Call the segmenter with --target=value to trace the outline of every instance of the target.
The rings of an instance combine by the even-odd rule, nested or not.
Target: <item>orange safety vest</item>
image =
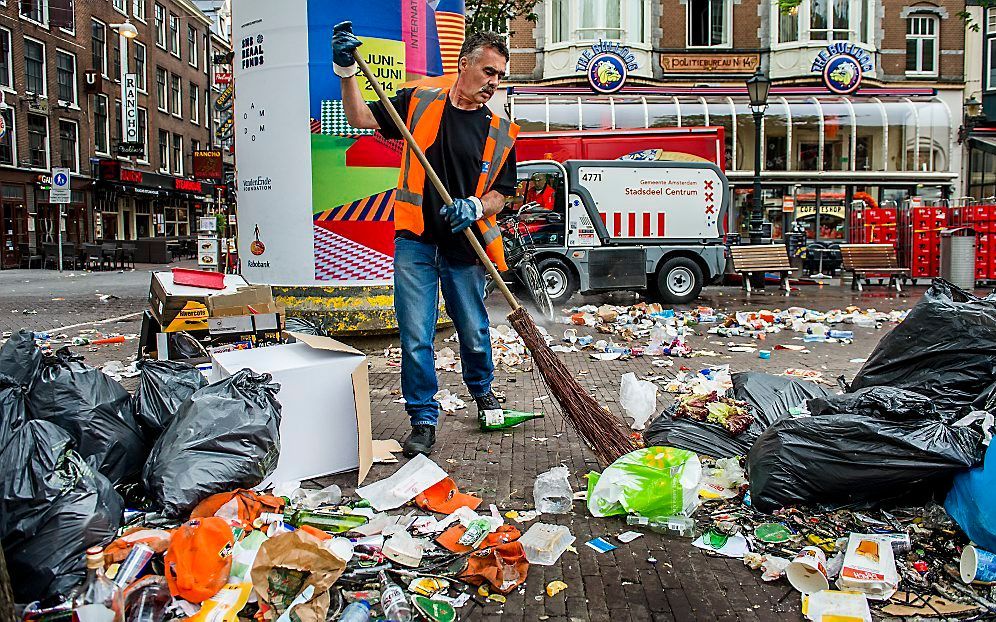
[[[426,174],[422,165],[406,145],[404,149],[400,174],[394,205],[394,217],[396,230],[407,230],[419,236],[425,231],[422,213],[423,192],[426,182]],[[416,87],[412,93],[408,108],[407,125],[415,141],[424,152],[433,144],[437,137],[449,89]],[[519,126],[492,113],[491,122],[482,155],[482,165],[474,196],[482,197],[489,192],[510,153],[519,130]],[[488,256],[500,271],[507,270],[501,234],[494,215],[476,220],[476,232]]]

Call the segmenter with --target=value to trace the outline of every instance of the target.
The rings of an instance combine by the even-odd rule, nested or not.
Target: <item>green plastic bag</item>
[[[650,447],[631,452],[621,457],[599,474],[589,472],[587,506],[592,515],[598,517],[635,513],[648,517],[682,515],[690,515],[698,506],[698,488],[701,477],[701,464],[695,452],[669,447]]]

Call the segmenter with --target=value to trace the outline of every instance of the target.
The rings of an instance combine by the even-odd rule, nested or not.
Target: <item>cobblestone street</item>
[[[594,519],[580,501],[569,515],[544,515],[542,521],[566,525],[576,537],[575,552],[567,551],[554,567],[531,566],[525,589],[511,593],[506,604],[490,603],[482,609],[471,603],[461,612],[465,620],[613,620],[799,620],[799,595],[783,581],[767,585],[739,560],[710,556],[691,546],[690,540],[664,537],[651,532],[608,553],[598,553],[583,544],[592,538],[616,535],[628,529],[622,518]],[[442,417],[433,459],[453,477],[462,491],[473,493],[504,511],[532,509],[533,481],[538,474],[560,464],[568,466],[575,491],[584,489],[584,475],[600,466],[563,419],[537,371],[498,370],[495,389],[506,393],[508,409],[542,411],[546,416],[505,432],[479,433],[474,406]],[[6,332],[23,326],[39,331],[81,325],[64,333],[70,338],[86,328],[126,334],[138,333],[148,287],[147,269],[123,273],[62,275],[41,271],[0,271],[1,327]],[[756,353],[727,353],[727,341],[748,342],[746,338],[727,339],[702,333],[689,339],[693,351],[714,350],[719,356],[678,359],[662,375],[675,374],[681,366],[694,370],[729,363],[733,372],[754,369],[778,374],[791,367],[821,371],[825,382],[833,383],[837,376],[851,377],[874,346],[890,325],[877,329],[854,327],[855,339],[852,344],[812,343],[810,353],[776,350],[768,361],[759,359]],[[921,296],[922,286],[897,296],[878,287],[859,295],[838,287],[808,287],[787,299],[773,290],[747,299],[735,288],[709,287],[698,302],[724,312],[798,306],[822,310],[852,306],[882,310],[908,308]],[[405,440],[409,427],[400,398],[400,374],[384,355],[384,348],[398,343],[396,338],[346,340],[369,353],[374,438]],[[617,414],[623,413],[618,402],[620,375],[633,370],[639,376],[662,371],[649,366],[649,357],[603,362],[582,353],[561,354],[584,387]],[[117,345],[76,348],[93,365],[134,356],[136,340]],[[440,384],[470,401],[458,373],[440,372]],[[573,303],[631,304],[639,299],[629,294],[572,300]],[[776,344],[801,343],[797,333],[786,331],[768,337],[763,346],[773,351]],[[325,478],[320,483],[339,483],[348,495],[355,487],[355,473]],[[366,481],[371,482],[393,473],[398,465],[375,465]],[[569,588],[554,597],[545,596],[544,586],[552,580],[563,580]],[[492,300],[492,325],[502,324],[508,309]],[[567,326],[552,323],[547,329],[558,338]],[[437,349],[443,342],[453,329],[439,331]],[[673,398],[662,391],[658,410]],[[602,335],[580,326],[579,334]],[[134,390],[135,380],[126,378],[124,385]],[[101,303],[102,294],[112,294],[116,297]],[[96,326],[91,323],[125,316]],[[39,311],[25,316],[23,309]]]

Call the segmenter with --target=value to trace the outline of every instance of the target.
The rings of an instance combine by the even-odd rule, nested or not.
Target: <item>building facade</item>
[[[58,210],[48,199],[52,168],[63,166],[72,170],[72,202],[64,209],[62,239],[74,245],[111,240],[131,240],[164,236],[176,238],[193,235],[196,214],[214,199],[214,185],[193,180],[192,152],[212,147],[210,20],[187,0],[96,0],[84,3],[67,0],[8,0],[0,4],[0,89],[5,103],[0,105],[5,130],[0,140],[0,192],[3,208],[0,235],[0,267],[15,267],[49,250],[58,238]],[[134,154],[122,155],[119,150],[125,131],[121,115],[131,118],[137,148]],[[122,106],[122,73],[136,74],[135,106]],[[119,36],[116,26],[127,21],[136,26],[137,36],[130,39]]]
[[[812,237],[839,239],[848,237],[848,212],[856,207],[905,202],[916,195],[927,201],[958,197],[962,191],[962,151],[957,135],[965,97],[965,23],[957,15],[965,6],[949,0],[802,0],[789,9],[772,0],[545,0],[536,5],[537,21],[514,20],[510,25],[510,83],[506,103],[508,113],[528,131],[599,129],[711,125],[724,127],[726,150],[723,165],[733,185],[734,203],[727,230],[744,232],[753,196],[755,129],[744,82],[759,68],[773,81],[761,127],[761,167],[763,174],[763,205],[777,237],[796,218]],[[622,50],[626,66],[623,86],[611,94],[593,93],[585,69],[587,56]],[[840,67],[835,58],[841,54],[853,60],[835,82],[823,77]]]

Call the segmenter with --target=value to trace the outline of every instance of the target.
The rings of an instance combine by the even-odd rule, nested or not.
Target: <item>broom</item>
[[[468,227],[464,234],[513,311],[506,318],[523,340],[544,380],[561,407],[565,418],[605,467],[635,448],[620,426],[620,420],[604,408],[579,385],[574,376],[550,348],[531,317],[509,290],[473,232]],[[420,163],[446,205],[451,205],[453,200],[426,158],[368,66],[355,49],[353,55],[360,69],[375,91],[384,108]]]

